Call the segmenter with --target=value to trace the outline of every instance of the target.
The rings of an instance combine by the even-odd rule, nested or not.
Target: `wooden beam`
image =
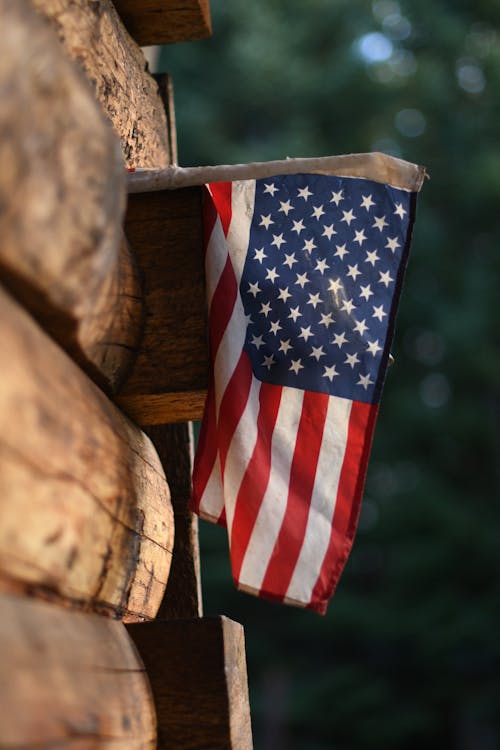
[[[151,0],[114,0],[115,5],[129,32],[139,45],[162,44],[206,38],[211,35],[211,24],[209,4],[208,0]]]
[[[138,353],[129,376],[116,397],[117,403],[139,424],[159,424],[201,418],[208,379],[208,356],[205,285],[202,242],[202,188],[195,187],[179,190],[130,195],[125,222],[125,232],[135,254],[142,277],[146,313],[144,333]]]
[[[243,626],[224,617],[189,620],[164,621],[128,626],[128,630],[134,641],[145,664],[152,687],[158,722],[158,749],[195,750],[220,750],[220,748],[248,750],[252,747]]]
[[[110,0],[32,0],[33,4],[49,21],[57,33],[69,57],[77,63],[92,84],[97,99],[120,139],[124,158],[127,166],[167,166],[171,161],[168,145],[168,136],[166,118],[157,84],[147,71],[145,58],[137,44],[128,34]]]
[[[149,439],[120,413],[104,395],[6,293],[0,290],[0,339],[2,343],[2,365],[0,377],[0,587],[59,600],[62,604],[109,613],[129,621],[154,617],[164,594],[170,567],[173,544],[173,515],[163,468]]]
[[[60,750],[78,750],[103,748],[117,750],[153,750],[156,746],[156,719],[147,677],[142,663],[123,625],[99,616],[65,611],[47,604],[12,596],[0,595],[0,664],[0,707],[1,747],[10,749],[53,748]]]

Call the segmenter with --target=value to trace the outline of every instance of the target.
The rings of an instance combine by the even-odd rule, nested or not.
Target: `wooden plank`
[[[152,688],[158,723],[158,750],[173,748],[177,750],[215,750],[226,749],[249,750],[252,746],[243,626],[224,617],[189,620],[163,621],[128,626],[129,633],[135,642],[146,667]]]
[[[202,604],[197,516],[188,510],[188,502],[192,491],[191,478],[192,464],[194,452],[194,441],[192,425],[184,423],[149,427],[146,431],[153,443],[162,462],[169,485],[174,513],[175,529],[175,537],[172,564],[166,591],[157,616],[163,619],[176,619],[202,616]]]
[[[125,222],[125,232],[136,256],[143,281],[144,300],[146,312],[144,334],[130,374],[116,398],[117,403],[140,424],[158,424],[201,418],[207,385],[208,367],[206,304],[202,241],[202,189],[197,187],[180,190],[130,195]]]
[[[154,617],[163,596],[170,567],[173,544],[173,515],[163,469],[150,440],[118,411],[104,395],[6,293],[0,290],[0,339],[2,343],[2,365],[0,379],[0,587],[56,599],[67,605],[104,612],[130,620]]]
[[[171,161],[169,152],[166,117],[157,85],[147,71],[144,55],[136,43],[126,31],[111,1],[106,0],[32,0],[33,4],[49,21],[57,33],[69,57],[78,63],[93,86],[96,97],[113,126],[121,142],[123,155],[127,166],[167,166]]]
[[[151,0],[114,0],[115,5],[129,32],[139,45],[162,44],[206,38],[211,35],[211,24],[209,4],[208,0]]]
[[[113,392],[126,375],[137,347],[142,325],[142,306],[137,273],[124,239],[121,226],[125,203],[124,169],[119,145],[88,88],[88,84],[67,59],[54,34],[26,0],[0,0],[0,99],[9,106],[0,107],[0,161],[2,165],[0,172],[0,278],[64,348],[105,388]]]
[[[54,748],[61,750],[95,750],[99,748],[118,750],[151,750],[156,747],[156,718],[148,680],[142,663],[123,625],[99,616],[65,611],[47,604],[14,596],[0,595],[0,664],[0,747],[9,749]]]

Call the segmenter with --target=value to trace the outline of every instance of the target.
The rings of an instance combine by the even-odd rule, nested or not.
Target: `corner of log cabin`
[[[147,45],[163,44],[200,39],[210,36],[212,32],[209,5],[208,0],[184,0],[180,2],[176,0],[114,0],[115,5],[127,29],[136,42],[142,46]]]

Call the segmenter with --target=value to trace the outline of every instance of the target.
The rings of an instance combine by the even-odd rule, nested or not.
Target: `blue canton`
[[[400,284],[410,223],[412,193],[367,180],[317,175],[285,175],[256,181],[255,203],[247,256],[240,284],[240,292],[248,323],[245,345],[255,376],[262,381],[373,403],[379,400],[389,349],[394,313],[393,297]]]

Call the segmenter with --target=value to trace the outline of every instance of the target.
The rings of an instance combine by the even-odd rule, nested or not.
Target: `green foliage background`
[[[202,559],[206,612],[227,614],[245,624],[255,747],[276,750],[411,750],[423,747],[480,750],[500,749],[500,574],[499,419],[500,185],[500,3],[493,0],[426,0],[422,1],[304,0],[212,0],[213,39],[163,48],[161,67],[174,75],[181,164],[224,163],[383,149],[427,166],[431,178],[423,188],[393,350],[396,361],[387,378],[368,476],[358,534],[351,556],[326,618],[255,600],[232,590],[224,530],[202,523]]]

